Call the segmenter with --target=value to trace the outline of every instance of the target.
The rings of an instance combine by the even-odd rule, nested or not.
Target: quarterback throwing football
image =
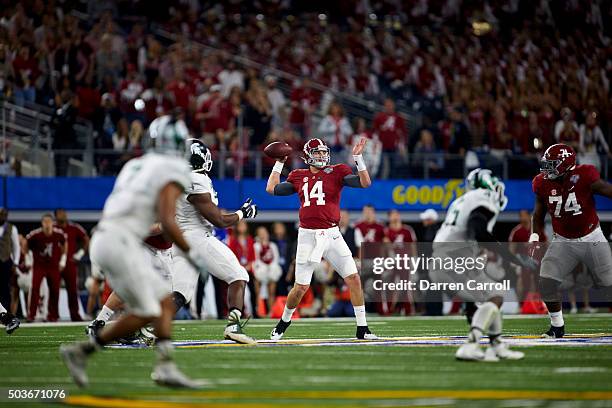
[[[327,260],[343,279],[349,288],[357,325],[356,338],[369,340],[378,338],[369,329],[367,325],[363,293],[360,279],[354,259],[338,228],[340,213],[339,207],[341,191],[344,186],[360,188],[368,188],[372,183],[361,154],[368,139],[362,138],[353,149],[353,155],[358,171],[357,175],[352,174],[352,169],[346,164],[330,165],[330,148],[320,139],[310,139],[304,146],[302,158],[309,167],[305,169],[297,169],[290,172],[287,181],[280,183],[280,175],[286,159],[277,161],[268,179],[266,190],[270,194],[282,196],[298,193],[301,204],[299,211],[299,228],[295,272],[295,284],[290,292],[281,318],[271,334],[271,340],[280,340],[291,322],[292,315],[309,287],[315,266],[320,263],[322,258]]]

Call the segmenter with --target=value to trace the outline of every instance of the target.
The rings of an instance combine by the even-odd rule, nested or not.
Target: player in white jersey
[[[160,222],[166,236],[188,255],[191,262],[200,269],[204,262],[204,255],[188,243],[175,221],[176,201],[190,184],[189,167],[184,159],[186,134],[183,121],[175,115],[156,119],[149,128],[150,148],[147,154],[127,162],[117,177],[114,187],[104,206],[102,217],[91,241],[90,252],[92,259],[104,272],[114,290],[125,303],[128,312],[113,324],[103,329],[88,341],[61,346],[60,353],[74,380],[80,386],[87,385],[86,363],[91,354],[115,339],[126,336],[152,322],[157,336],[157,361],[150,377],[160,385],[179,387],[197,387],[196,383],[185,376],[177,367],[172,358],[171,325],[174,312],[174,302],[162,278],[153,271],[144,254],[143,240],[148,234],[153,223]]]
[[[19,319],[6,310],[2,304],[0,304],[0,323],[5,325],[5,329],[7,334],[12,334],[20,325]]]
[[[493,237],[492,232],[499,213],[504,209],[507,203],[507,198],[504,193],[505,187],[503,183],[491,174],[491,170],[475,169],[466,178],[466,193],[454,201],[449,208],[444,222],[434,239],[433,250],[433,258],[437,259],[477,257],[484,246],[500,255],[510,262],[521,265],[534,263],[527,259],[523,260],[516,257]],[[520,359],[524,357],[523,353],[511,350],[501,341],[502,323],[500,309],[503,299],[503,292],[494,290],[472,290],[465,284],[468,279],[473,279],[479,283],[492,283],[496,282],[483,271],[475,268],[463,273],[454,271],[430,270],[430,279],[438,283],[464,283],[454,286],[464,289],[451,292],[458,295],[472,307],[467,314],[471,327],[467,342],[458,349],[455,357],[460,360],[495,361],[501,359]],[[485,352],[480,348],[479,341],[484,332],[489,335],[490,345]],[[481,303],[476,310],[474,306],[475,302]]]
[[[177,203],[176,220],[185,237],[202,252],[209,255],[205,260],[204,270],[228,284],[228,322],[224,332],[224,337],[239,343],[254,344],[255,340],[243,333],[241,320],[246,285],[249,280],[249,274],[229,248],[214,236],[213,226],[223,228],[234,225],[244,218],[254,218],[257,214],[257,207],[249,198],[237,212],[225,213],[218,208],[218,198],[208,174],[213,164],[210,150],[200,140],[190,138],[191,146],[190,164],[192,168],[191,183]],[[174,297],[188,303],[194,295],[198,279],[198,273],[180,249],[176,248],[175,260],[172,270]]]

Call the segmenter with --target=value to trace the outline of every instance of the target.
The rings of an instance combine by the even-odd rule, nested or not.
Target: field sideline
[[[571,400],[570,406],[591,406],[612,407],[612,327],[610,315],[579,315],[565,317],[571,343],[552,346],[535,339],[548,325],[548,317],[524,318],[507,317],[504,330],[527,355],[524,361],[492,363],[464,363],[453,360],[454,342],[460,341],[467,328],[463,318],[370,318],[370,327],[387,341],[370,345],[349,340],[354,334],[353,319],[320,319],[296,320],[288,331],[284,345],[232,346],[219,342],[224,321],[179,322],[175,324],[174,339],[181,344],[199,343],[194,346],[178,347],[175,356],[181,368],[192,377],[210,380],[210,386],[200,391],[174,391],[155,386],[148,377],[155,356],[151,350],[135,349],[106,350],[93,358],[89,369],[91,387],[81,390],[73,385],[58,356],[58,347],[62,343],[84,338],[84,324],[48,325],[25,325],[11,336],[0,333],[0,356],[2,363],[0,374],[0,406],[6,406],[6,389],[65,389],[69,397],[55,406],[112,407],[176,407],[223,406],[257,407],[271,405],[318,406],[460,406],[471,407],[558,406],[560,400]],[[247,325],[247,332],[259,339],[266,339],[275,322],[268,320],[256,320]],[[49,402],[30,402],[14,406],[49,407]],[[436,339],[434,344],[419,343]]]

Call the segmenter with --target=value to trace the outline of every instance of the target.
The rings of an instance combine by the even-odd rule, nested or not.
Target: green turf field
[[[0,333],[0,400],[0,406],[9,406],[4,398],[8,388],[48,388],[65,389],[70,397],[62,403],[74,406],[138,408],[143,407],[171,407],[224,406],[258,407],[272,404],[298,406],[314,405],[323,406],[459,406],[472,407],[559,406],[557,400],[575,400],[569,406],[586,406],[612,407],[612,345],[546,346],[520,347],[526,354],[525,361],[486,363],[467,363],[454,361],[455,346],[350,345],[342,346],[322,346],[317,344],[272,346],[230,346],[218,345],[176,349],[175,359],[189,376],[211,380],[211,387],[200,391],[175,391],[157,387],[149,378],[154,352],[149,349],[120,349],[106,350],[94,356],[89,367],[90,387],[82,390],[73,385],[58,355],[59,344],[85,338],[82,326],[29,327],[25,325],[11,336]],[[467,329],[463,319],[370,318],[370,327],[381,337],[464,335]],[[319,339],[348,338],[354,336],[353,320],[295,320],[286,335],[286,339]],[[581,334],[612,333],[611,315],[579,315],[565,317],[568,333]],[[179,340],[219,339],[224,323],[220,321],[176,323],[174,338]],[[539,335],[548,325],[547,317],[532,319],[505,319],[505,332],[509,335]],[[247,325],[247,333],[264,340],[275,323],[269,320],[257,320]],[[49,406],[48,402],[36,404],[29,402],[18,406]]]

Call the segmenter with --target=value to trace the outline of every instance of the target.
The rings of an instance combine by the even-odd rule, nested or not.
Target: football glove
[[[253,204],[252,198],[248,198],[243,204],[238,211],[242,212],[242,217],[240,218],[255,218],[257,215],[257,208],[256,204]]]

